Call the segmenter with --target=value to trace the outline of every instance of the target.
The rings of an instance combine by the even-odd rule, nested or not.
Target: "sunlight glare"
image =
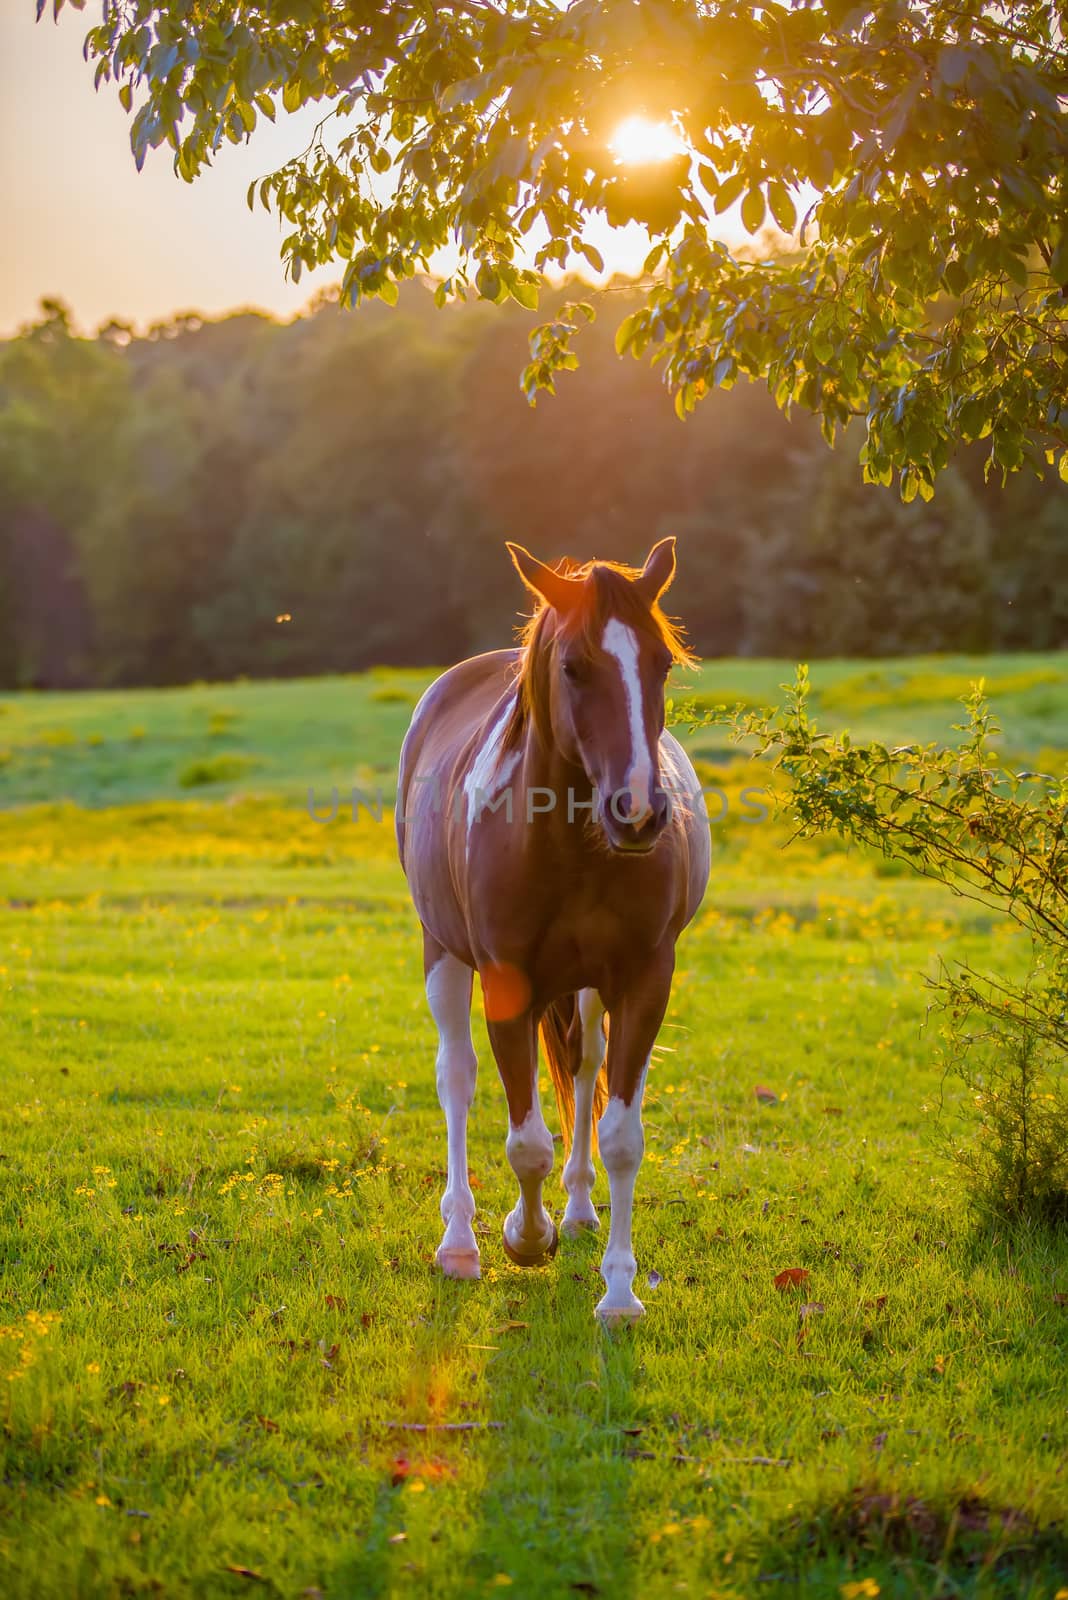
[[[620,162],[629,165],[645,164],[661,162],[681,153],[685,147],[672,128],[666,123],[653,121],[641,115],[631,115],[622,121],[615,130],[609,144]]]

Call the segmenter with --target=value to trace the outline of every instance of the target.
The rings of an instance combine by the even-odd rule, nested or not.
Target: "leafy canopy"
[[[169,143],[179,175],[192,182],[225,142],[246,140],[260,121],[317,101],[325,115],[309,147],[249,191],[290,225],[281,250],[290,274],[333,260],[343,263],[342,300],[396,299],[399,280],[425,270],[441,246],[459,246],[460,264],[438,298],[473,287],[482,298],[536,307],[543,269],[603,262],[589,235],[593,219],[643,225],[650,238],[645,299],[619,326],[617,349],[661,359],[680,416],[709,390],[745,375],[766,381],[780,406],[816,412],[830,441],[852,415],[866,418],[865,477],[928,497],[955,441],[989,438],[989,463],[1005,472],[1052,463],[1068,478],[1066,140],[1065,1],[883,0],[872,6],[844,0],[576,0],[567,8],[550,0],[168,0],[65,0],[102,14],[85,41],[98,80],[118,85],[138,166],[149,148]],[[523,385],[531,400],[577,360],[571,343],[590,307],[580,304],[534,331]],[[674,128],[680,153],[650,165],[622,165],[610,143],[614,128],[636,114]],[[743,228],[755,236],[769,219],[797,240],[786,254],[731,250],[711,235],[717,218],[739,203]]]

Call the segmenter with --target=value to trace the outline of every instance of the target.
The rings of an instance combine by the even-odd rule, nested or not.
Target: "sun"
[[[626,118],[617,126],[608,144],[620,162],[627,165],[650,164],[664,161],[683,152],[684,145],[670,125],[635,114]]]

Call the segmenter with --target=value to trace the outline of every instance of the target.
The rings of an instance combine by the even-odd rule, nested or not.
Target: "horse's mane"
[[[594,560],[581,565],[565,557],[556,563],[555,570],[569,578],[586,580],[582,602],[562,620],[561,633],[569,639],[599,640],[608,619],[616,618],[664,644],[676,665],[693,666],[697,660],[685,643],[681,623],[666,616],[657,602],[649,608],[633,585],[642,570],[619,563]],[[519,657],[515,677],[516,701],[502,740],[502,750],[517,748],[530,720],[546,740],[549,726],[547,675],[539,669],[544,662],[548,614],[552,608],[544,600],[518,630]]]

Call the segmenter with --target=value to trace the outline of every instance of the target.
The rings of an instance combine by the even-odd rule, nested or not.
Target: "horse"
[[[481,1269],[467,1159],[467,1122],[477,1079],[470,1018],[474,973],[480,976],[488,1035],[508,1104],[506,1152],[520,1192],[503,1226],[503,1250],[518,1267],[540,1266],[556,1254],[559,1231],[543,1205],[542,1187],[553,1166],[553,1140],[538,1098],[538,1037],[541,1032],[565,1138],[563,1230],[569,1237],[600,1225],[591,1197],[597,1146],[610,1183],[610,1227],[600,1270],[606,1290],[595,1311],[605,1324],[632,1321],[645,1311],[633,1288],[632,1212],[635,1182],[645,1148],[641,1107],[650,1058],[669,1001],[678,937],[701,903],[709,875],[709,826],[692,763],[664,723],[668,671],[693,659],[659,602],[676,574],[675,540],[656,543],[641,569],[603,561],[546,565],[515,543],[506,548],[536,607],[514,647],[463,660],[435,680],[416,706],[401,752],[396,817],[398,851],[422,928],[426,997],[438,1034],[435,1081],[447,1128],[447,1179],[440,1207],[445,1230],[435,1261],[448,1278],[477,1279]]]

